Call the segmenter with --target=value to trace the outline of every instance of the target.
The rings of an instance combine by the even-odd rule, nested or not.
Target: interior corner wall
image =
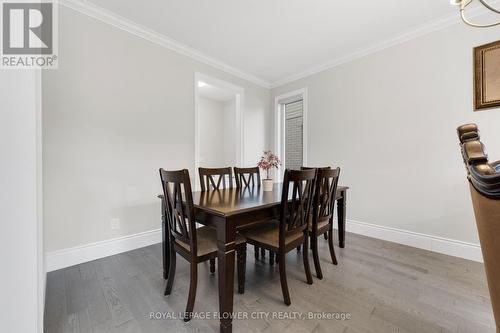
[[[187,57],[61,5],[59,15],[59,69],[43,72],[43,160],[45,239],[46,251],[52,252],[160,228],[160,203],[156,196],[161,190],[157,168],[174,169],[188,168],[194,177],[194,73],[198,72],[230,82],[245,89],[245,162],[252,166],[269,143],[270,95],[269,90]],[[110,220],[120,218],[121,229],[111,231]]]
[[[485,144],[493,160],[500,159],[500,109],[473,112],[473,47],[494,41],[499,39],[498,29],[476,29],[459,24],[409,41],[336,67],[272,89],[272,97],[304,87],[308,87],[308,165],[333,165],[341,167],[340,184],[349,185],[347,219],[429,235],[478,244],[478,239],[466,176],[459,148],[456,127],[462,124],[473,122],[478,124]]]
[[[264,149],[272,147],[273,119],[271,107],[274,96],[308,86],[308,161],[310,165],[338,165],[342,168],[341,183],[349,185],[348,219],[466,242],[478,243],[470,199],[455,132],[457,125],[469,122],[478,123],[491,156],[500,155],[499,109],[472,113],[472,47],[499,39],[496,29],[473,29],[460,24],[409,41],[336,67],[269,90],[196,61],[62,6],[60,12],[60,68],[43,74],[43,122],[45,246],[49,252],[159,228],[159,203],[156,196],[160,189],[157,173],[158,167],[173,169],[188,167],[194,175],[194,73],[199,72],[231,82],[245,89],[245,165],[252,166]],[[121,230],[110,230],[110,220],[117,217],[121,220]]]
[[[231,166],[234,164],[227,164],[226,147],[226,139],[224,134],[225,126],[225,103],[207,98],[199,97],[198,103],[199,121],[199,134],[200,140],[199,155],[199,163],[200,167],[214,168],[219,167]],[[234,145],[234,137],[229,138]],[[234,154],[231,159],[234,161]]]

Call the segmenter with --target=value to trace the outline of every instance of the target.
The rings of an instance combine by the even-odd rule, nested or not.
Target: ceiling
[[[457,8],[450,5],[449,0],[307,0],[168,0],[151,0],[147,1],[127,0],[91,0],[92,3],[186,45],[211,58],[271,84],[356,52],[369,48],[436,20],[458,14]]]

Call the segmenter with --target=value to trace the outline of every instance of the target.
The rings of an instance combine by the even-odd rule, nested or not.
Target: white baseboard
[[[66,249],[46,253],[46,270],[48,272],[90,261],[128,251],[158,243],[162,241],[161,233],[161,229],[158,229],[121,237],[102,241]]]
[[[475,244],[428,235],[404,230],[351,220],[347,220],[347,231],[353,233],[423,249],[479,262],[483,262],[480,246]],[[46,268],[48,272],[128,251],[147,246],[161,242],[161,229],[158,229],[149,231],[89,244],[81,246],[46,253]],[[348,240],[346,245],[348,248]]]
[[[480,245],[476,244],[438,237],[404,230],[351,220],[346,220],[346,231],[370,237],[393,242],[435,252],[480,262],[484,262],[483,261]],[[348,242],[346,242],[346,247],[348,247]]]

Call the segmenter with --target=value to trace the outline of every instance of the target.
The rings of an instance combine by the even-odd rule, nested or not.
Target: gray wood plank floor
[[[286,318],[243,319],[234,321],[233,332],[358,332],[426,332],[496,332],[482,264],[397,244],[352,234],[347,234],[347,249],[336,248],[339,266],[330,264],[327,242],[320,237],[320,255],[324,276],[323,280],[314,279],[314,285],[306,285],[301,257],[294,250],[287,255],[287,272],[292,304],[289,308],[282,301],[278,267],[269,265],[267,259],[255,261],[252,247],[248,246],[246,291],[244,295],[234,294],[234,310],[250,315],[273,310]],[[45,332],[218,332],[218,320],[196,318],[187,323],[179,319],[150,319],[151,313],[178,313],[184,311],[188,293],[189,269],[186,261],[178,255],[176,275],[172,294],[168,297],[162,296],[165,282],[162,278],[161,257],[161,244],[147,247],[48,273],[47,281],[45,319]],[[209,274],[208,262],[200,264],[195,312],[218,312],[217,274]],[[350,313],[349,320],[324,319],[306,320],[292,318],[294,312]]]

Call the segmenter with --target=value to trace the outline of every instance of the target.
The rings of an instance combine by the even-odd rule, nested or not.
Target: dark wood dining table
[[[273,191],[265,192],[261,186],[241,188],[232,188],[221,190],[201,191],[193,192],[193,201],[195,209],[196,221],[201,224],[213,227],[217,230],[218,261],[219,310],[220,316],[220,332],[232,332],[232,322],[234,283],[235,249],[235,242],[236,232],[279,216],[279,208],[281,201],[281,184],[274,184]],[[338,186],[336,199],[337,203],[339,246],[343,248],[345,244],[346,200],[347,186]],[[158,195],[162,202],[161,208],[162,220],[163,278],[167,279],[169,267],[169,251],[170,247],[167,243],[169,239],[166,226],[165,203],[163,195]]]

